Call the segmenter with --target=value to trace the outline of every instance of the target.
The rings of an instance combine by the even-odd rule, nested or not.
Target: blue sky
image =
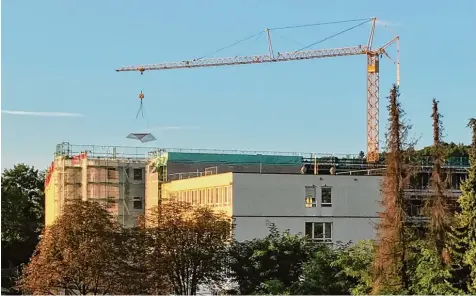
[[[447,141],[470,142],[470,131],[465,126],[469,117],[476,116],[476,99],[474,95],[476,57],[475,20],[476,2],[472,0],[448,1],[249,1],[168,1],[70,0],[22,1],[2,0],[2,169],[21,161],[44,169],[52,159],[56,144],[65,141],[77,144],[122,145],[145,145],[125,138],[131,132],[152,131],[158,140],[148,146],[314,152],[357,153],[366,146],[366,81],[364,56],[334,58],[276,64],[147,72],[142,76],[137,73],[117,73],[113,70],[120,66],[197,58],[266,28],[341,20],[377,17],[388,23],[389,28],[401,36],[401,101],[421,146],[431,143],[431,101],[434,96],[439,100]],[[347,24],[271,32],[276,52],[295,50],[353,25]],[[382,60],[381,67],[380,140],[383,140],[387,116],[385,107],[388,90],[395,79],[395,66],[388,60]],[[365,25],[313,47],[317,49],[365,44],[370,26]],[[263,35],[221,52],[217,56],[265,54],[268,49]],[[83,117],[56,117],[7,114],[5,110],[15,111],[80,113]],[[377,29],[375,45],[382,44],[391,39],[393,34],[380,25]],[[144,93],[145,119],[135,117],[139,104],[137,97],[141,89]],[[390,54],[395,56],[395,49],[389,49]]]

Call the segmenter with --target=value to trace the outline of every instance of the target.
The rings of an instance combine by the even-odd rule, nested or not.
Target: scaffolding
[[[146,157],[149,150],[135,147],[81,145],[72,145],[68,143],[57,144],[54,160],[48,171],[45,187],[50,189],[46,191],[46,216],[46,224],[51,224],[57,216],[62,213],[65,205],[77,200],[92,201],[98,202],[106,208],[112,216],[116,217],[121,224],[126,227],[135,226],[137,217],[144,214],[145,190],[145,174]]]

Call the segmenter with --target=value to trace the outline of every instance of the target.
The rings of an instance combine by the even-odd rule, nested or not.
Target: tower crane
[[[380,58],[384,55],[390,59],[396,66],[396,85],[399,86],[400,82],[400,67],[399,50],[400,52],[399,35],[395,37],[380,47],[375,49],[372,48],[377,18],[371,18],[350,28],[298,50],[291,52],[279,52],[275,54],[272,46],[271,37],[270,29],[266,29],[269,54],[262,55],[208,58],[206,59],[202,58],[177,62],[168,62],[153,64],[123,67],[116,69],[117,72],[136,71],[142,74],[146,71],[209,67],[270,63],[344,56],[366,55],[367,59],[367,137],[367,162],[373,163],[379,160],[379,64]],[[371,28],[367,44],[347,47],[326,49],[307,50],[309,47],[369,22],[371,22]],[[391,45],[397,43],[397,57],[395,62],[385,50]],[[345,22],[348,21],[339,21],[337,22],[321,23],[326,24]]]

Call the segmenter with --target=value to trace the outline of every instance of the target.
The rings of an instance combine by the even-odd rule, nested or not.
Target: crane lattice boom
[[[376,162],[379,158],[379,59],[381,55],[385,55],[391,59],[385,49],[395,42],[397,43],[397,61],[393,61],[396,65],[397,71],[396,84],[399,85],[400,80],[399,41],[399,36],[396,36],[391,40],[376,50],[372,49],[376,21],[375,17],[358,25],[343,31],[320,41],[324,41],[356,27],[372,21],[372,26],[367,45],[361,45],[349,47],[327,49],[311,50],[300,50],[292,52],[286,52],[274,54],[271,41],[270,30],[267,28],[269,54],[265,55],[242,56],[188,60],[180,62],[170,62],[146,65],[131,66],[123,67],[116,69],[117,72],[133,71],[137,71],[141,73],[152,70],[163,70],[193,68],[225,66],[252,64],[268,63],[336,57],[340,56],[367,55],[367,153],[366,157],[368,162]]]
[[[117,72],[128,71],[137,71],[142,72],[152,70],[161,70],[187,68],[212,67],[216,66],[239,65],[261,63],[268,63],[299,60],[305,60],[319,58],[323,58],[356,55],[366,54],[368,51],[368,46],[360,46],[314,50],[291,52],[277,53],[276,56],[265,55],[243,56],[216,58],[202,59],[178,62],[171,62],[146,65],[122,67],[116,70]]]

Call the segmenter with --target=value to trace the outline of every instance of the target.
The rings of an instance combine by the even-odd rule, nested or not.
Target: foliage
[[[347,246],[344,248],[340,248],[335,260],[332,262],[332,266],[338,269],[337,278],[345,278],[349,283],[343,286],[347,287],[347,290],[341,293],[344,294],[349,292],[354,295],[365,295],[370,293],[372,289],[372,285],[373,281],[372,276],[372,264],[374,249],[374,242],[370,240],[362,240],[353,245]]]
[[[444,158],[449,159],[447,158],[462,157],[468,157],[469,155],[470,147],[469,145],[465,145],[461,143],[459,144],[452,142],[447,143],[442,141],[441,146],[443,153]],[[432,156],[433,146],[428,146],[416,151],[416,155],[422,158],[426,156]]]
[[[114,292],[126,295],[164,295],[171,291],[170,285],[163,271],[163,256],[152,247],[156,246],[160,246],[160,242],[155,239],[151,234],[149,230],[143,227],[121,229],[120,236],[120,249],[124,251],[126,256],[122,256],[118,258],[117,267],[116,271],[121,281],[117,283]]]
[[[264,238],[241,242],[234,241],[230,249],[230,264],[231,274],[234,280],[238,283],[240,294],[270,294],[276,292],[277,287],[283,287],[279,294],[284,292],[294,294],[299,287],[299,280],[302,274],[304,264],[310,259],[314,249],[314,244],[307,237],[290,234],[288,231],[282,233],[278,231],[274,224],[269,224],[270,233]]]
[[[349,248],[349,245],[343,245],[339,243],[334,246],[330,245],[318,245],[317,249],[314,251],[310,260],[303,265],[303,274],[299,290],[299,294],[308,295],[321,295],[325,294],[330,295],[340,295],[347,294],[356,283],[355,279],[342,272],[342,266],[337,263],[338,259],[341,259],[342,254]]]
[[[124,255],[118,242],[119,226],[112,218],[106,210],[96,203],[79,201],[65,206],[63,214],[57,219],[53,225],[45,230],[38,246],[31,260],[24,270],[21,278],[18,282],[18,288],[24,292],[37,294],[62,293],[57,289],[63,289],[69,293],[85,295],[89,293],[96,294],[107,294],[113,292],[117,283],[121,281],[118,272],[118,263]]]
[[[405,154],[405,150],[411,150],[411,145],[406,142],[409,128],[403,121],[404,113],[398,100],[399,95],[398,88],[394,85],[390,92],[388,109],[389,113],[389,130],[387,134],[387,167],[386,174],[382,183],[381,188],[383,196],[382,202],[383,212],[379,214],[380,220],[377,226],[377,242],[378,242],[373,264],[374,278],[372,293],[376,294],[389,293],[406,293],[409,287],[408,264],[408,242],[410,229],[405,225],[406,216],[404,210],[404,194],[403,190],[408,186],[408,178],[410,174],[404,164]]]
[[[44,173],[37,170],[33,167],[23,164],[18,164],[11,169],[7,169],[2,173],[1,184],[1,241],[2,263],[2,287],[7,288],[12,288],[17,278],[20,265],[27,263],[34,251],[39,240],[39,236],[43,227],[44,207]]]
[[[442,264],[441,255],[432,241],[418,240],[412,243],[418,249],[418,253],[414,253],[414,258],[416,262],[414,269],[412,272],[412,283],[411,290],[413,294],[424,295],[453,295],[460,294],[463,292],[452,286],[452,276],[448,265]]]
[[[451,233],[451,254],[455,266],[454,277],[460,279],[457,283],[459,287],[470,293],[476,293],[476,119],[470,119],[468,126],[473,130],[472,143],[470,153],[470,165],[468,177],[461,185],[462,194],[458,200],[460,208],[459,212],[455,216],[455,224]]]
[[[1,184],[1,194],[2,198],[1,207],[1,229],[2,251],[2,267],[16,266],[22,263],[26,263],[31,255],[38,241],[38,236],[43,228],[44,212],[44,173],[40,172],[33,167],[23,164],[18,164],[11,169],[7,169],[2,173]]]
[[[227,245],[231,241],[232,229],[231,219],[223,213],[213,212],[210,208],[200,207],[194,207],[188,203],[167,201],[155,208],[147,218],[152,226],[148,231],[151,242],[148,249],[157,254],[156,262],[160,267],[168,281],[171,285],[175,294],[182,294],[192,295],[196,294],[199,285],[218,283],[224,279],[224,273],[226,265]]]

